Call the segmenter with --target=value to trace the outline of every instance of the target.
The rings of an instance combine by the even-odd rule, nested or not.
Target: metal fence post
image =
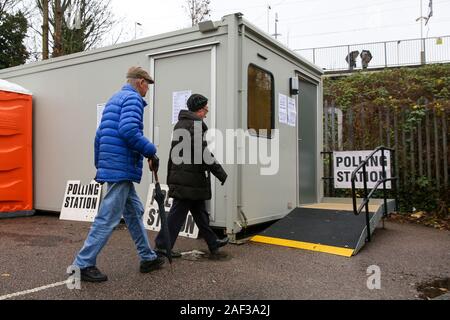
[[[350,45],[347,46],[348,56],[347,54],[348,60],[348,66],[349,70],[352,70],[351,64],[350,53]]]
[[[399,210],[399,204],[398,199],[399,199],[398,195],[399,183],[399,176],[397,170],[398,170],[397,159],[397,151],[395,148],[393,151],[392,149],[392,154],[391,159],[393,163],[391,167],[392,170],[391,177],[396,178],[390,183],[393,183],[395,202],[395,210],[398,214]]]
[[[385,65],[386,69],[388,67],[387,58],[387,44],[388,43],[384,42],[384,46],[385,60]]]
[[[426,64],[426,43],[424,38],[422,38],[421,41],[421,49],[422,47],[421,54],[421,63],[422,65]]]
[[[384,181],[383,184],[383,189],[384,207],[384,217],[385,219],[388,215],[387,201],[386,184],[387,175],[386,174],[386,166],[387,160],[385,157],[385,150],[384,148],[380,151],[382,151],[382,162],[383,160],[382,167],[382,173]],[[383,222],[383,229],[384,227],[384,220]]]
[[[334,181],[333,176],[334,178],[333,165],[333,152],[332,152],[328,154],[328,171],[330,174],[330,180],[328,180],[328,194],[331,196],[329,197],[334,197]]]

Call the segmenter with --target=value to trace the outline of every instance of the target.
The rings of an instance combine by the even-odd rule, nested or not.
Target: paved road
[[[291,300],[316,299],[418,299],[418,293],[414,287],[421,282],[450,276],[450,233],[421,226],[386,222],[386,229],[377,229],[373,242],[366,245],[356,257],[348,258],[321,253],[254,243],[239,245],[230,245],[224,248],[231,258],[225,261],[192,261],[178,258],[171,267],[167,263],[163,269],[149,274],[139,274],[138,269],[139,261],[132,241],[125,226],[116,230],[98,260],[98,267],[109,276],[109,281],[101,284],[82,284],[82,290],[70,290],[64,285],[16,297],[15,299],[138,299],[164,300],[169,299],[209,299],[232,300],[286,299]],[[90,225],[85,223],[61,221],[54,217],[36,216],[35,217],[0,220],[0,296],[45,286],[66,280],[65,271],[82,245]],[[371,290],[367,288],[367,268],[373,265],[379,266],[381,271],[381,290]],[[202,240],[179,238],[176,247],[184,252],[194,249],[206,250],[206,246]],[[152,244],[156,234],[149,232]]]

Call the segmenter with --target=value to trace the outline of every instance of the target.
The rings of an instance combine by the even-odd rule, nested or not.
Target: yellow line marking
[[[250,241],[256,242],[276,245],[295,248],[313,251],[323,252],[347,257],[351,257],[353,255],[354,249],[343,248],[311,243],[302,242],[298,241],[276,238],[260,236],[255,236]]]

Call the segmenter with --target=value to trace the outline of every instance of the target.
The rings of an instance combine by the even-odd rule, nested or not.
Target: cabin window
[[[257,136],[262,137],[271,138],[274,127],[274,86],[273,75],[269,72],[262,69],[254,65],[250,64],[248,70],[248,129],[252,129],[256,131]]]

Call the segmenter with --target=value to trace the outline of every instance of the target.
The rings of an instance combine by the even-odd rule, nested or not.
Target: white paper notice
[[[288,97],[288,123],[289,125],[294,127],[296,126],[297,112],[296,107],[296,103],[295,99]]]
[[[193,91],[180,91],[178,92],[173,92],[172,115],[172,124],[173,124],[177,123],[178,119],[179,112],[182,110],[187,110],[186,102],[191,95]]]
[[[97,128],[98,128],[101,122],[101,120],[105,106],[107,105],[105,104],[97,104]]]
[[[287,107],[287,96],[282,94],[279,94],[279,122],[285,124],[287,124],[288,120]]]

